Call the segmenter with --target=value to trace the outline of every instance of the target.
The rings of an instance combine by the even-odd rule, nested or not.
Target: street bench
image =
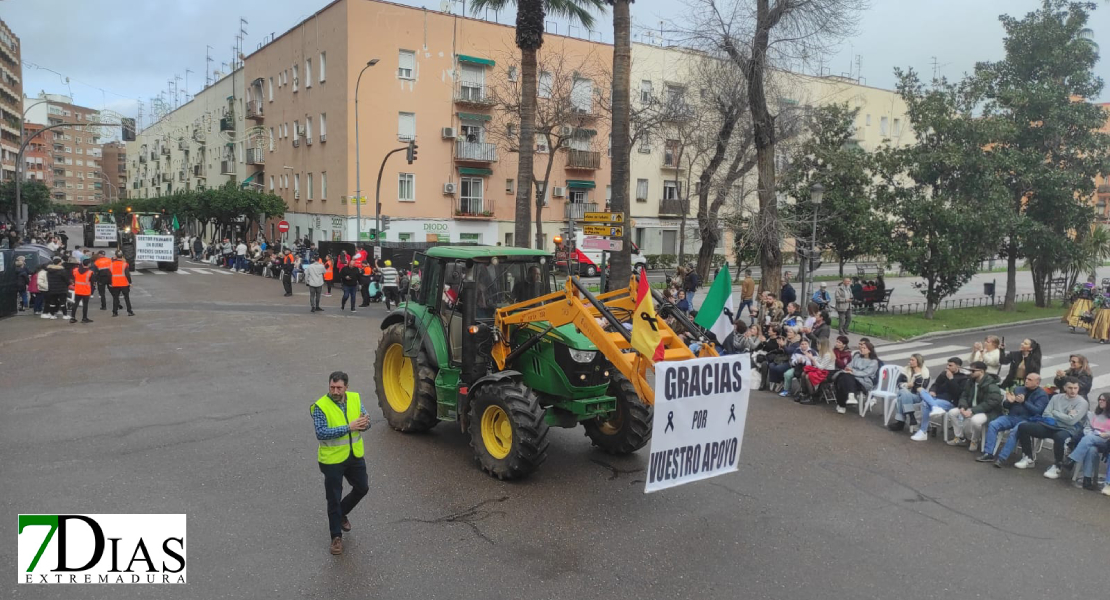
[[[852,303],[853,310],[858,311],[866,311],[870,312],[879,311],[887,311],[889,307],[889,303],[893,292],[893,288],[882,290],[881,294],[878,290],[865,290],[859,295],[854,297]]]

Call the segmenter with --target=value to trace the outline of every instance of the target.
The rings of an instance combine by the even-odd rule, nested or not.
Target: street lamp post
[[[807,252],[801,258],[800,272],[802,273],[801,282],[802,293],[800,306],[808,306],[810,302],[811,290],[815,285],[815,276],[814,269],[810,269],[809,277],[810,281],[809,290],[807,290],[807,283],[805,271],[810,265],[813,255],[816,251],[817,243],[816,231],[817,225],[817,220],[819,207],[823,200],[824,188],[820,183],[815,183],[810,189],[810,201],[813,205],[813,224],[811,241],[811,245]]]
[[[379,62],[379,58],[374,58],[367,62],[365,67],[361,70],[356,81],[355,102],[355,123],[356,129],[355,133],[356,143],[356,196],[355,200],[356,206],[356,249],[361,240],[361,204],[362,200],[361,185],[359,125],[358,96],[359,87],[363,73],[369,68],[374,66]],[[380,230],[380,225],[376,222],[375,226]]]

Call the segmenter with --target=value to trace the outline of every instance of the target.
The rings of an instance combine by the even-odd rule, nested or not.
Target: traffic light
[[[387,215],[383,215],[381,218],[381,227],[382,231],[387,231],[390,227],[390,217]]]
[[[417,158],[417,151],[418,147],[414,140],[410,140],[408,144],[406,155],[407,163],[412,164]]]
[[[121,118],[122,134],[122,141],[136,141],[136,121],[132,118]]]
[[[378,237],[378,229],[372,227],[369,231],[368,236],[368,240],[371,241],[376,241]]]

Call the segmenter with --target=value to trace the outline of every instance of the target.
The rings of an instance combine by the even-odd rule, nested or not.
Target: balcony
[[[171,152],[169,146],[163,146],[161,149],[161,154],[166,156],[170,156]]]
[[[235,168],[234,161],[230,160],[221,160],[221,174],[226,175],[235,175]]]
[[[461,81],[457,85],[455,90],[454,99],[455,103],[462,105],[471,106],[487,107],[495,104],[495,100],[491,96],[490,91],[486,85],[482,83]]]
[[[194,177],[202,178],[206,178],[206,177],[203,171],[203,166],[199,164],[195,164],[192,169]]]
[[[455,157],[456,161],[483,162],[496,162],[498,159],[496,146],[494,144],[479,142],[456,141],[456,153]]]
[[[170,173],[161,173],[159,178],[161,182],[165,182],[167,183],[172,181],[172,177],[171,177]]]
[[[673,122],[684,122],[690,120],[693,115],[693,109],[686,102],[678,100],[672,100],[667,102],[662,106],[661,115],[663,120]]]
[[[182,170],[178,172],[178,181],[181,182],[185,182],[186,180],[186,171]]]
[[[483,198],[460,197],[456,201],[454,213],[455,217],[461,219],[490,219],[494,218],[494,205],[492,200]]]
[[[251,165],[265,165],[265,153],[263,148],[248,148],[246,156],[246,164]]]
[[[600,153],[592,151],[568,149],[566,169],[595,170],[600,168]]]
[[[564,208],[564,218],[568,219],[581,220],[583,219],[586,212],[598,212],[598,205],[595,203],[572,203],[568,202]]]
[[[220,132],[234,131],[234,116],[228,116],[220,119]]]
[[[680,217],[687,213],[685,206],[686,202],[676,199],[664,199],[660,201],[659,216],[662,217]]]
[[[262,103],[257,100],[252,100],[247,103],[246,112],[246,119],[263,120],[264,116]]]
[[[179,140],[178,147],[180,151],[188,151],[189,148],[188,143],[186,140],[182,139],[183,140]]]

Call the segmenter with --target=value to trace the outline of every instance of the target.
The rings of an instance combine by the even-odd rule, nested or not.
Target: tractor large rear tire
[[[631,382],[619,373],[613,377],[608,389],[609,394],[616,397],[616,411],[607,419],[599,418],[583,421],[585,432],[595,446],[604,452],[615,455],[625,455],[633,453],[647,444],[652,436],[653,408],[643,403]]]
[[[470,426],[471,446],[482,469],[501,480],[522,478],[531,473],[545,461],[547,456],[549,428],[545,420],[545,411],[532,391],[521,383],[513,381],[503,381],[483,385],[476,390],[470,402]]]
[[[398,323],[386,328],[378,345],[375,358],[375,380],[378,403],[390,427],[398,431],[409,433],[426,431],[438,424],[435,382],[436,374],[423,347],[415,361],[404,355],[403,338],[405,325]]]

